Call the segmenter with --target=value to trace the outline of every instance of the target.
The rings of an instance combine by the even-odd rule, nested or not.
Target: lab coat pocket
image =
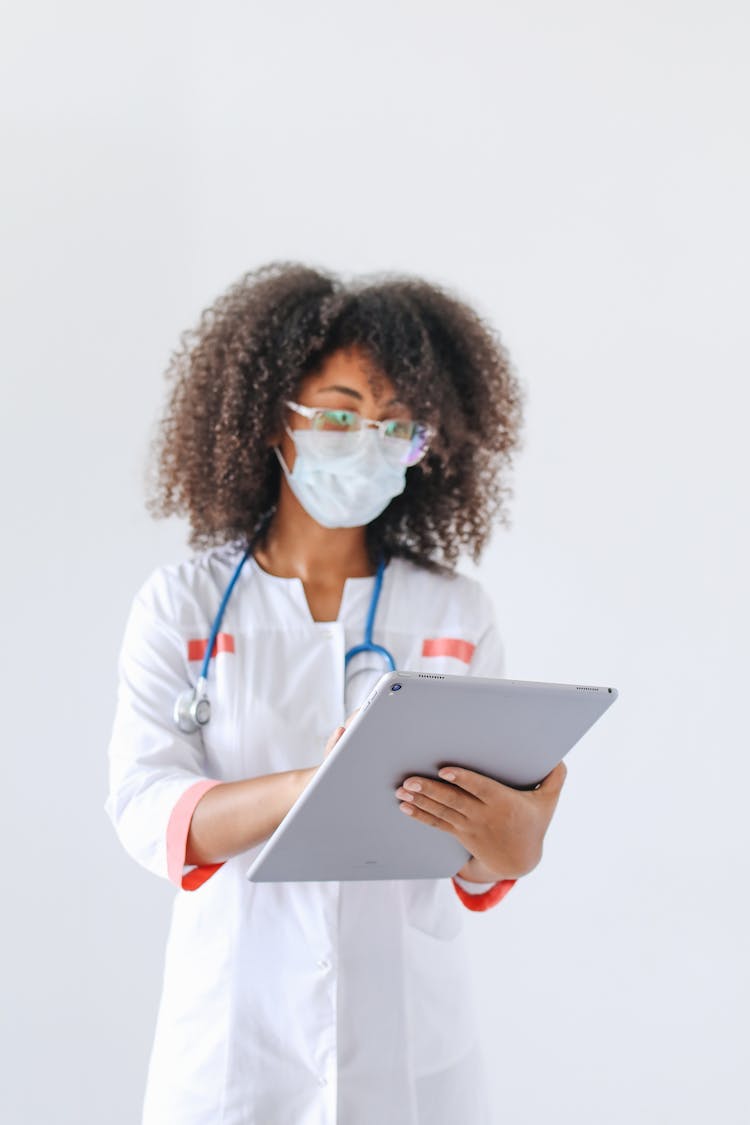
[[[409,926],[436,939],[447,941],[456,937],[461,933],[463,926],[463,915],[457,897],[449,879],[440,880],[429,879],[427,880],[409,880],[403,882],[404,910],[405,920]]]

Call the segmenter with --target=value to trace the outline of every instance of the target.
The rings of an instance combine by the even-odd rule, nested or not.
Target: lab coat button
[[[317,966],[322,970],[327,970],[330,966],[330,962],[325,959],[321,959],[317,961]]]
[[[326,1086],[327,1084],[327,1080],[325,1076],[322,1075],[318,1077],[318,1084],[322,1087]]]

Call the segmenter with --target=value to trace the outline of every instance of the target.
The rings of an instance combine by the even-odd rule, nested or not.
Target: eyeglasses
[[[315,408],[288,401],[284,404],[294,412],[310,420],[312,431],[345,434],[362,434],[368,429],[376,429],[383,440],[389,453],[395,454],[399,463],[410,467],[418,463],[425,455],[435,431],[430,425],[422,422],[400,419],[377,420],[364,418],[356,411]]]

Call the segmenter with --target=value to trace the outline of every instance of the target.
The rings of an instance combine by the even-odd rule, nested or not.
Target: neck
[[[328,529],[321,526],[308,514],[282,479],[277,509],[263,539],[254,552],[259,564],[268,571],[281,577],[300,577],[304,583],[322,580],[335,581],[351,577],[364,577],[374,573],[366,542],[366,527]]]

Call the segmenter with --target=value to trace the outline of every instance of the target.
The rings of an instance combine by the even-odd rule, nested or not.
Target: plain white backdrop
[[[513,527],[498,532],[478,571],[498,606],[511,677],[616,684],[619,701],[570,757],[567,782],[541,865],[491,914],[467,918],[486,1053],[501,1123],[577,1125],[737,1125],[748,1120],[748,780],[748,316],[748,9],[740,2],[489,0],[349,2],[51,3],[7,6],[2,37],[2,221],[3,733],[3,1122],[129,1125],[137,1121],[153,1028],[172,887],[138,869],[119,847],[103,810],[117,652],[131,596],[154,566],[186,555],[184,526],[152,524],[143,507],[143,479],[151,430],[163,400],[162,372],[181,332],[241,273],[273,259],[297,260],[351,274],[394,269],[438,281],[472,302],[500,330],[527,392],[525,443],[514,474]]]

